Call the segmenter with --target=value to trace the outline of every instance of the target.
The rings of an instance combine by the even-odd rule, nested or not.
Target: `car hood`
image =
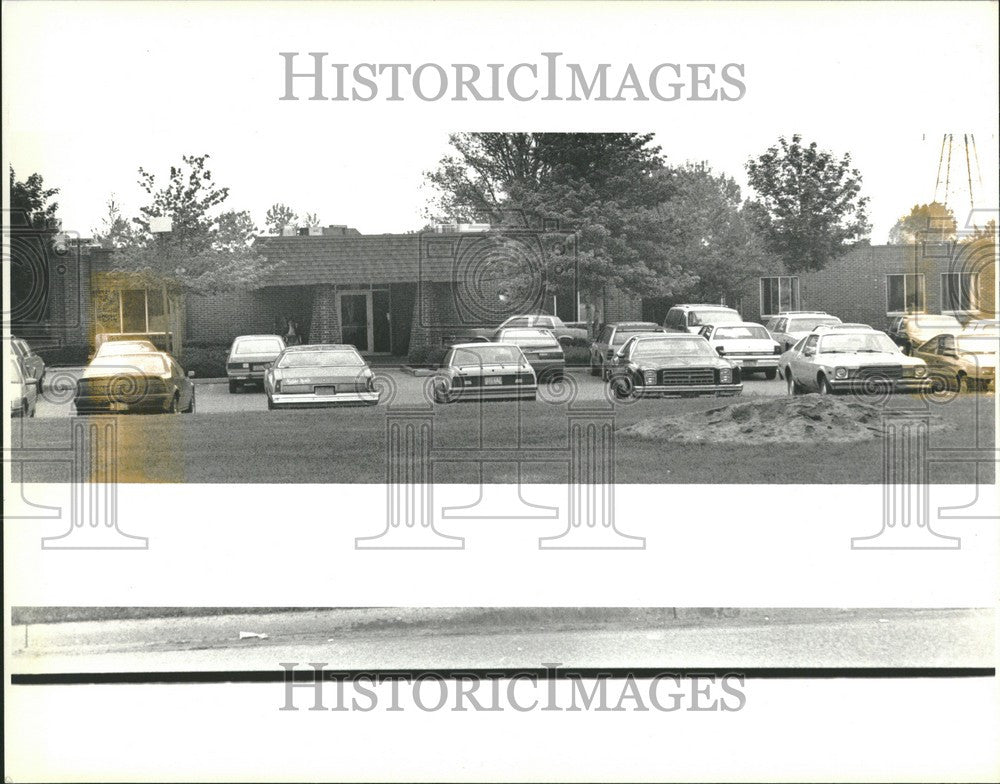
[[[354,382],[372,374],[368,367],[350,366],[327,366],[325,367],[293,368],[271,368],[269,372],[273,374],[274,379],[295,383],[307,384],[344,383]]]
[[[858,368],[871,366],[898,365],[903,367],[922,366],[926,364],[922,359],[893,352],[877,352],[875,353],[847,353],[839,354],[835,353],[819,354],[818,359],[820,364],[831,366],[852,367]]]
[[[716,356],[704,356],[694,357],[662,355],[660,356],[646,357],[634,360],[634,362],[640,370],[655,370],[673,368],[690,368],[697,367],[730,368],[731,364],[723,358]]]

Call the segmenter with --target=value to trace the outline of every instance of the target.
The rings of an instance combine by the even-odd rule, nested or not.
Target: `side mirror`
[[[722,346],[716,346],[716,351],[720,356],[724,354],[724,350]]]
[[[195,376],[195,371],[191,370],[188,370],[186,374],[188,378],[194,378]]]

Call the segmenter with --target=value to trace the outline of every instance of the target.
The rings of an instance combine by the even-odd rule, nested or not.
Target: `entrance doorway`
[[[391,352],[390,301],[388,288],[374,290],[347,290],[338,292],[342,338],[344,343],[354,345],[361,353],[374,354]]]

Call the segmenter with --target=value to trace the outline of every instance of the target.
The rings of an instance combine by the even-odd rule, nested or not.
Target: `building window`
[[[760,278],[760,312],[762,317],[771,316],[783,311],[796,310],[800,309],[799,284],[799,276],[777,276]]]
[[[977,309],[978,291],[978,275],[974,273],[945,273],[941,275],[942,281],[941,289],[942,293],[942,311],[972,311]]]
[[[926,297],[924,277],[923,273],[909,273],[887,275],[887,314],[912,313],[921,313],[926,311]]]
[[[167,331],[167,302],[163,289],[102,289],[97,291],[95,299],[95,310],[98,323],[96,331],[100,333],[154,333]]]

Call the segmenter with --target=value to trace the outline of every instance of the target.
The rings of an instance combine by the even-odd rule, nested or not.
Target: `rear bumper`
[[[260,370],[227,370],[227,376],[230,381],[253,382],[262,382],[266,371],[262,369]]]
[[[696,385],[645,385],[636,387],[636,396],[658,396],[679,394],[722,395],[732,395],[741,394],[744,385],[740,384]]]
[[[449,391],[449,399],[454,402],[465,400],[510,399],[517,399],[534,398],[537,394],[537,388],[536,384],[528,385],[517,385],[453,388]]]
[[[271,402],[275,407],[298,408],[334,406],[348,404],[377,404],[380,394],[376,391],[370,392],[344,392],[333,395],[320,395],[313,393],[297,393],[275,394],[270,398]]]
[[[565,372],[565,359],[557,360],[528,360],[537,377],[548,376],[546,377],[559,376]]]
[[[755,369],[770,369],[777,368],[779,360],[779,355],[752,355],[724,354],[723,358],[748,371],[752,371]]]
[[[168,410],[173,397],[173,393],[158,393],[154,394],[147,394],[137,401],[120,401],[112,400],[105,396],[79,396],[75,398],[74,403],[77,413],[107,413],[114,414],[137,413]]]

